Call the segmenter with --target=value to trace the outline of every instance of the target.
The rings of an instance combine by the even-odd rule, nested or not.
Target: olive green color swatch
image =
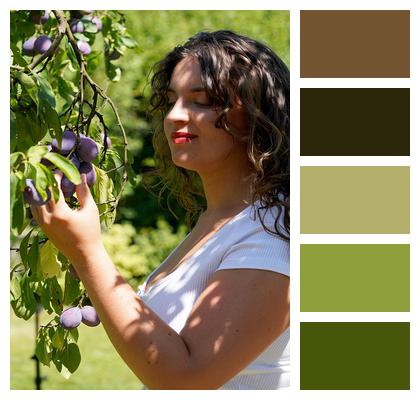
[[[302,166],[300,177],[300,228],[302,234],[410,234],[410,170],[408,166],[336,166],[332,167]]]
[[[406,312],[410,311],[410,246],[406,244],[301,244],[300,249],[300,309],[304,312]]]
[[[300,14],[300,65],[302,78],[315,77],[332,78],[336,77],[381,78],[410,78],[410,10],[302,10]]]
[[[410,156],[410,88],[301,88],[300,93],[300,152],[301,156]]]
[[[303,322],[300,326],[300,389],[307,390],[410,390],[410,326],[408,322]]]

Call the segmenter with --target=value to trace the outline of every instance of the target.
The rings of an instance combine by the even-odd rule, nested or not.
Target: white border
[[[8,76],[8,45],[9,31],[8,9],[80,9],[84,8],[101,9],[131,9],[168,10],[175,9],[242,10],[265,9],[291,10],[291,44],[290,51],[291,73],[291,136],[291,179],[292,200],[291,215],[291,264],[292,268],[291,321],[292,383],[290,390],[280,391],[269,391],[263,394],[269,398],[298,399],[352,399],[356,396],[371,399],[410,399],[419,397],[420,391],[418,382],[420,345],[419,291],[415,283],[419,281],[419,213],[413,205],[418,203],[419,161],[419,106],[420,102],[419,85],[420,20],[418,2],[407,0],[343,0],[339,2],[331,0],[261,0],[257,2],[244,0],[213,0],[208,3],[193,1],[131,1],[121,0],[117,3],[106,0],[102,1],[45,2],[27,1],[8,1],[1,4],[0,25],[4,29],[0,49],[2,57],[2,77]],[[411,87],[411,157],[387,159],[367,158],[360,164],[350,158],[341,161],[319,156],[320,161],[299,156],[299,87]],[[299,391],[299,321],[362,320],[373,321],[411,320],[411,391]],[[299,169],[300,165],[411,165],[411,224],[412,230],[410,235],[340,235],[335,237],[328,235],[299,235]],[[406,313],[327,313],[299,313],[299,243],[411,243],[411,313]],[[382,9],[411,9],[411,79],[406,79],[340,79],[300,79],[299,74],[299,10],[307,9],[356,10]],[[198,396],[204,399],[239,397],[253,400],[256,394],[252,391],[235,392],[217,391],[164,391],[41,391],[9,391],[9,331],[3,327],[1,331],[0,350],[2,367],[0,398],[15,399],[22,398],[67,399],[87,396],[97,398],[112,398],[119,396],[129,399],[149,399],[167,397],[173,399],[194,399]],[[2,316],[9,316],[8,279],[8,268],[3,264],[0,286]],[[1,121],[3,134],[8,133],[8,95],[2,86],[0,109],[3,114]],[[8,259],[7,243],[9,235],[7,223],[2,225],[0,246],[4,260]],[[7,145],[2,150],[1,182],[8,182],[8,166]],[[0,210],[8,210],[7,195],[0,196]],[[8,221],[9,217],[6,211],[3,220]]]

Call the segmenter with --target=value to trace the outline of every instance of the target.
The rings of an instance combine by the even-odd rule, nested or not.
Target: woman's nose
[[[172,122],[182,121],[183,122],[188,120],[189,118],[189,112],[181,98],[179,98],[171,107],[171,108],[166,116],[165,120]]]

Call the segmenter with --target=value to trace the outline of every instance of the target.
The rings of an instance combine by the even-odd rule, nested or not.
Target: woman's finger
[[[33,216],[40,226],[45,223],[48,219],[49,212],[46,205],[34,206],[36,205],[31,205],[30,208]]]
[[[81,174],[82,183],[76,186],[76,191],[77,197],[80,203],[81,208],[83,208],[88,205],[92,202],[95,202],[94,201],[91,194],[90,189],[87,183],[87,179],[86,174]]]

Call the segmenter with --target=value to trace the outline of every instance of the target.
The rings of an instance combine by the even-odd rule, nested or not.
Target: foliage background
[[[151,145],[152,134],[147,114],[149,104],[150,90],[147,84],[151,67],[176,45],[181,44],[189,37],[202,30],[228,29],[266,43],[289,65],[289,12],[264,10],[240,11],[158,11],[124,11],[128,31],[138,43],[138,47],[126,51],[124,57],[117,61],[122,70],[122,76],[119,82],[109,84],[107,92],[117,106],[128,136],[130,150],[135,158],[133,167],[139,178],[137,188],[128,187],[120,203],[116,223],[110,231],[104,233],[104,241],[115,264],[135,288],[168,254],[186,235],[187,230],[183,223],[183,211],[175,204],[170,204],[178,216],[178,220],[165,208],[166,199],[159,205],[156,198],[143,188],[140,175],[153,166],[153,149]],[[47,378],[43,383],[43,389],[137,389],[141,387],[137,379],[119,358],[101,327],[93,329],[89,328],[82,330],[79,337],[82,342],[82,364],[68,382],[56,370],[42,367],[42,372]],[[33,389],[34,365],[31,359],[34,343],[34,320],[24,321],[11,317],[11,389]],[[100,72],[93,78],[101,85],[105,80],[105,72]],[[108,121],[113,119],[109,114]]]

